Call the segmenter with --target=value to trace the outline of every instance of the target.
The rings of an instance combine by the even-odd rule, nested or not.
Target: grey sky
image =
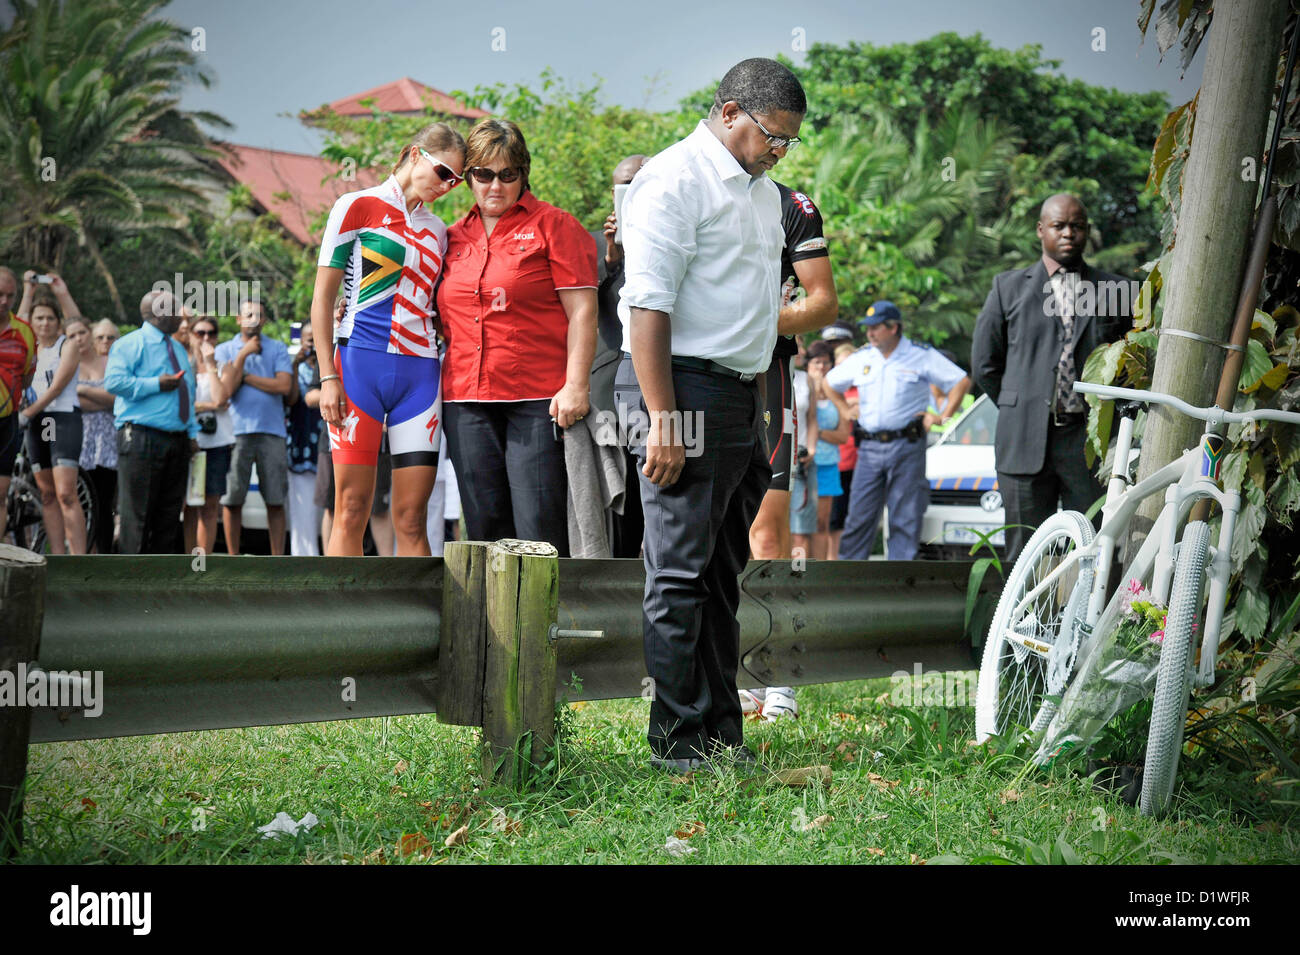
[[[749,3],[658,0],[649,3],[517,2],[448,2],[441,0],[176,0],[164,13],[181,25],[205,29],[206,63],[217,79],[211,90],[194,89],[184,96],[185,107],[219,112],[236,125],[227,138],[239,143],[302,152],[316,152],[321,138],[294,118],[298,112],[406,76],[447,91],[500,82],[533,82],[547,65],[573,84],[585,85],[597,76],[604,80],[603,101],[631,107],[670,108],[685,94],[716,81],[732,63],[750,56],[784,53],[800,63],[803,55],[792,49],[793,31],[801,27],[806,43],[859,41],[879,45],[917,41],[940,32],[981,33],[997,46],[1013,49],[1037,42],[1068,76],[1129,91],[1165,90],[1174,105],[1190,98],[1198,87],[1204,50],[1181,82],[1175,50],[1160,64],[1152,35],[1139,50],[1136,0],[1097,0],[1069,3],[1058,0],[931,0],[921,3],[833,0],[753,0]],[[1093,52],[1094,28],[1105,29],[1106,52]],[[504,29],[505,51],[492,50],[495,28]]]

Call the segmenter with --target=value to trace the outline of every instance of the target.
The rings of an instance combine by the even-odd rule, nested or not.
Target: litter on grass
[[[300,820],[295,821],[292,816],[282,811],[278,813],[271,822],[263,826],[258,827],[258,831],[262,833],[264,839],[276,837],[282,834],[296,836],[300,831],[305,832],[316,826],[320,820],[311,812],[306,813]]]

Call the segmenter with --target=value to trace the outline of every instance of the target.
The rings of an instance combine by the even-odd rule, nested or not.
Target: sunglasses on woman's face
[[[218,332],[214,329],[196,329],[198,328],[192,330],[192,334],[199,337],[217,337]]]
[[[443,181],[447,182],[453,187],[463,181],[464,177],[454,172],[449,166],[437,159],[421,148],[419,153],[432,164],[435,172]]]
[[[512,167],[506,167],[499,171],[495,171],[485,167],[477,166],[467,170],[467,175],[472,176],[479,184],[488,184],[498,177],[502,183],[513,183],[521,177],[518,170]]]

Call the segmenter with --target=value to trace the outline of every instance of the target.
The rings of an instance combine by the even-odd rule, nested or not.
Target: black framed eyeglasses
[[[217,337],[218,333],[216,329],[201,329],[195,328],[191,330],[191,334],[200,337]]]
[[[797,148],[803,142],[798,136],[790,137],[781,137],[772,133],[748,110],[742,106],[738,107],[754,122],[765,136],[769,147],[773,149],[783,148],[790,152]]]
[[[520,178],[519,170],[512,167],[506,167],[499,171],[492,170],[486,167],[476,166],[467,170],[466,174],[481,184],[488,184],[498,177],[504,183],[512,183]]]

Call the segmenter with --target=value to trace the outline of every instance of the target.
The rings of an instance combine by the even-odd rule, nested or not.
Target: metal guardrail
[[[444,573],[441,559],[375,558],[208,557],[201,572],[184,556],[62,557],[48,560],[44,623],[37,662],[47,671],[102,671],[103,709],[98,718],[45,707],[32,708],[31,742],[39,742],[436,712]],[[742,685],[797,685],[883,676],[921,664],[927,670],[969,669],[975,665],[962,623],[970,564],[930,562],[812,562],[796,573],[789,562],[750,562],[742,581],[741,629]],[[559,560],[559,627],[603,630],[604,638],[558,641],[557,694],[576,700],[637,697],[645,688],[641,619],[644,567],[640,560]],[[582,689],[565,686],[576,673]]]

